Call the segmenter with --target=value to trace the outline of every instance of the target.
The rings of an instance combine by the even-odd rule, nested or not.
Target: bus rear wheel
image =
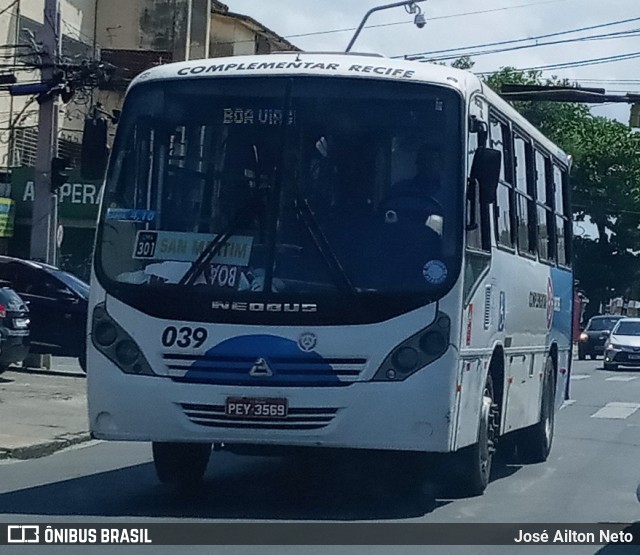
[[[552,357],[548,356],[545,363],[542,396],[539,422],[519,432],[517,444],[519,460],[524,463],[536,463],[546,461],[550,453],[553,441],[555,413],[555,394],[554,363]]]
[[[493,458],[496,447],[496,442],[499,430],[499,409],[495,401],[492,375],[488,375],[481,402],[477,443],[462,449],[454,454],[454,487],[461,495],[472,496],[481,495],[489,484]]]
[[[152,449],[155,468],[158,478],[163,484],[180,488],[190,488],[200,483],[204,475],[211,454],[212,444],[208,443],[177,443],[153,442]]]

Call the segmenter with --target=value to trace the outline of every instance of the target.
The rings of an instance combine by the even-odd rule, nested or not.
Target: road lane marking
[[[581,380],[590,378],[591,376],[587,374],[572,374],[571,376],[571,380]]]
[[[626,419],[634,413],[640,408],[640,404],[636,403],[620,402],[609,402],[590,417],[595,418],[620,419]]]
[[[576,403],[576,400],[565,400],[561,406],[560,408],[561,410]]]
[[[625,376],[613,376],[615,377],[610,377],[605,380],[606,381],[623,382],[627,382],[632,381],[637,379],[637,377]]]

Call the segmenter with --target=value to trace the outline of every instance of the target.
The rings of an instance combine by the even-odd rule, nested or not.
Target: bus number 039
[[[163,331],[162,338],[162,342],[163,346],[168,347],[176,346],[182,348],[192,347],[197,348],[201,347],[207,339],[208,334],[206,329],[201,327],[195,328],[195,329],[187,326],[178,328],[170,326]]]

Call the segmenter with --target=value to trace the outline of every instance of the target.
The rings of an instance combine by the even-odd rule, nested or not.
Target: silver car
[[[620,365],[625,366],[635,366],[640,367],[640,318],[624,318],[617,323],[612,330],[605,347],[604,368],[608,370],[616,370]]]

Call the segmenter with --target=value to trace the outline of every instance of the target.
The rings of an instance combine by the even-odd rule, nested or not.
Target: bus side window
[[[517,224],[517,240],[519,253],[531,256],[535,253],[536,247],[534,239],[535,235],[535,229],[533,229],[534,217],[534,199],[530,192],[531,188],[529,184],[531,172],[531,156],[529,152],[530,146],[521,136],[517,135],[514,138],[514,155],[516,190],[515,189]]]
[[[514,196],[512,183],[513,179],[511,170],[510,133],[509,126],[494,118],[490,118],[490,147],[502,151],[502,163],[496,201],[494,208],[494,223],[497,243],[508,248],[513,248],[515,243],[514,236],[513,214]]]
[[[490,239],[489,206],[483,206],[480,202],[480,191],[477,183],[468,179],[466,201],[466,214],[465,218],[466,228],[466,247],[475,250],[490,251]],[[474,155],[479,145],[478,137],[478,133],[470,133],[469,137],[467,154],[468,156],[468,166],[470,171]]]
[[[555,245],[553,213],[553,194],[548,182],[549,176],[549,172],[548,168],[550,163],[549,158],[537,149],[534,150],[534,166],[536,186],[537,235],[538,251],[541,259],[547,261],[553,261],[555,258]]]
[[[556,240],[557,258],[558,264],[564,266],[571,266],[571,246],[570,239],[572,231],[571,226],[571,219],[568,200],[568,176],[567,172],[554,163],[553,166],[553,185],[555,200]]]

